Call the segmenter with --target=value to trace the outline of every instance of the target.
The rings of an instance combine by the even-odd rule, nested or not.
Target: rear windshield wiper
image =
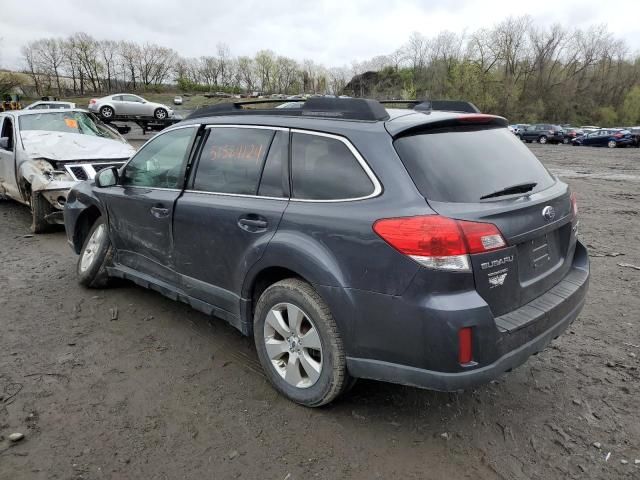
[[[503,196],[520,193],[525,193],[530,191],[538,184],[535,182],[528,183],[524,183],[511,186],[505,188],[482,196],[480,198],[481,200],[491,198]]]

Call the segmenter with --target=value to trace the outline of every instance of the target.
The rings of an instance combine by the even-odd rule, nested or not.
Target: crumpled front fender
[[[71,188],[78,182],[72,179],[70,175],[65,171],[55,170],[52,164],[42,158],[35,160],[30,160],[23,162],[20,166],[18,174],[19,178],[23,179],[30,185],[31,191],[54,190],[67,190]]]

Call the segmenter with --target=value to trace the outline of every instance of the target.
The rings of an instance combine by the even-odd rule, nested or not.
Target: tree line
[[[348,71],[338,68],[327,68],[307,59],[301,62],[285,56],[278,55],[270,50],[261,50],[253,56],[233,56],[228,45],[221,43],[217,45],[215,55],[194,58],[182,57],[173,49],[150,43],[139,44],[127,41],[98,40],[86,33],[80,32],[66,38],[49,38],[34,40],[21,48],[26,73],[30,76],[37,94],[44,95],[54,91],[62,95],[69,93],[80,95],[88,93],[106,93],[118,90],[139,91],[161,90],[172,84],[185,91],[218,91],[233,92],[248,91],[275,92],[284,94],[340,92],[348,82]]]
[[[263,49],[252,56],[234,56],[227,44],[219,43],[212,55],[195,58],[182,57],[173,49],[150,43],[140,44],[128,41],[99,40],[82,31],[66,38],[50,38],[35,40],[22,48],[25,70],[31,77],[37,94],[44,95],[55,90],[59,95],[135,91],[165,90],[170,87],[197,92],[259,92],[288,94],[311,93],[328,93],[391,99],[427,98],[471,100],[484,111],[504,115],[516,121],[564,121],[613,125],[617,123],[640,124],[640,55],[602,26],[574,29],[556,25],[544,27],[535,24],[530,16],[509,18],[493,26],[459,34],[443,30],[431,37],[414,31],[403,46],[392,52],[346,66],[328,68],[309,59],[300,61]]]
[[[461,34],[444,31],[430,38],[414,31],[403,47],[389,54],[373,58],[359,69],[370,73],[357,76],[348,84],[347,90],[354,95],[387,98],[467,99],[475,103],[481,110],[506,116],[513,120],[533,122],[544,121],[635,125],[640,124],[640,55],[601,25],[582,30],[555,25],[548,27],[537,26],[529,16],[505,19],[492,27]]]

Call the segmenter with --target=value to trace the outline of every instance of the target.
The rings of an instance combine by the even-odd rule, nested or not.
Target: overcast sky
[[[236,0],[232,1],[178,0],[112,0],[104,1],[68,0],[1,0],[0,19],[0,65],[12,68],[22,68],[20,46],[36,38],[66,36],[78,31],[85,31],[100,39],[149,41],[173,48],[184,56],[213,55],[218,42],[228,43],[233,55],[252,55],[260,49],[267,48],[296,59],[311,58],[328,66],[339,66],[393,51],[404,43],[413,30],[429,36],[443,30],[462,32],[490,26],[511,15],[516,16],[528,13],[540,24],[548,25],[557,22],[566,27],[585,27],[606,22],[610,31],[627,42],[633,50],[640,50],[640,25],[638,18],[639,0],[614,0],[612,9],[603,6],[603,0],[538,0],[534,2],[493,0],[428,0],[381,0],[375,1],[353,0]],[[526,6],[534,6],[536,11],[527,11]]]

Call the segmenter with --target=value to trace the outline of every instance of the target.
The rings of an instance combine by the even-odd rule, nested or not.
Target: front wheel
[[[257,302],[254,318],[254,338],[259,359],[272,385],[284,396],[295,402],[308,407],[318,407],[329,403],[342,393],[350,384],[343,344],[337,326],[327,305],[309,283],[293,278],[278,282],[266,289]]]
[[[46,216],[53,212],[53,208],[47,200],[39,193],[31,193],[30,204],[32,212],[32,218],[31,231],[36,234],[45,233],[49,231],[52,227],[46,219]]]
[[[107,225],[103,217],[99,217],[93,225],[88,234],[83,245],[77,264],[77,272],[80,284],[90,288],[99,288],[107,286],[109,279],[106,268],[111,263],[112,255],[112,249],[109,238],[107,229]]]
[[[563,140],[563,144],[569,144],[570,142],[569,138],[564,138]]]
[[[546,144],[548,140],[546,136],[542,135],[544,136],[539,137],[538,142],[541,144]]]
[[[163,119],[167,118],[168,114],[166,110],[161,108],[157,108],[154,113],[154,117],[159,120],[163,120]]]
[[[610,140],[607,145],[609,149],[610,148],[615,148],[617,147],[617,143],[613,140]]]

